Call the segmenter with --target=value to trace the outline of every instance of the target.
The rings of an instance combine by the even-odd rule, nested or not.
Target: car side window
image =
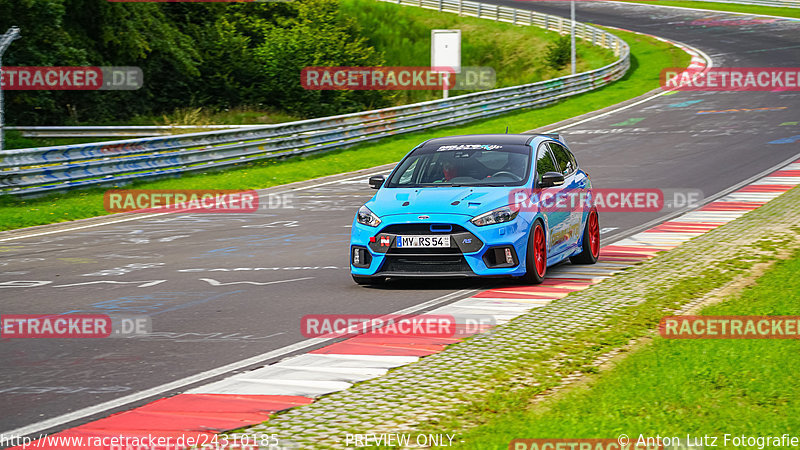
[[[556,143],[550,142],[549,145],[561,170],[559,170],[563,175],[567,176],[571,174],[576,170],[574,157],[571,158],[569,153],[564,147]]]
[[[572,164],[573,170],[577,170],[578,166],[576,159],[574,155],[570,150],[565,148],[566,151],[569,157]]]
[[[539,146],[537,153],[536,166],[536,175],[537,183],[540,182],[543,174],[549,172],[559,172],[549,151],[547,145],[544,144]]]
[[[410,164],[400,176],[399,183],[404,184],[408,184],[412,182],[412,176],[414,175],[419,159],[417,158]]]

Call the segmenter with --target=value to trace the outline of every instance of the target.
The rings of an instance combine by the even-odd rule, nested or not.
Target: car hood
[[[509,187],[427,187],[423,188],[383,188],[365,205],[380,217],[384,216],[404,214],[459,214],[472,217],[509,204],[509,195],[513,188]]]

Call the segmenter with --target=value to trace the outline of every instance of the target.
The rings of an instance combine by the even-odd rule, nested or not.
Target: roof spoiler
[[[537,133],[538,135],[547,137],[551,139],[557,140],[566,144],[566,141],[563,136],[559,133]]]

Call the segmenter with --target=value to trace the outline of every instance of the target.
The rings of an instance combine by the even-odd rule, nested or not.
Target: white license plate
[[[396,247],[400,248],[429,247],[450,247],[450,236],[421,235],[423,236],[396,236]]]

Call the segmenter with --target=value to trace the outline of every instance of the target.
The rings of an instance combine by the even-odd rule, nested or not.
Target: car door
[[[563,174],[565,181],[562,187],[562,191],[569,194],[568,198],[575,200],[575,206],[564,213],[568,216],[564,218],[565,224],[561,238],[564,242],[564,246],[563,250],[578,244],[581,232],[582,210],[578,201],[578,195],[585,186],[585,177],[579,176],[574,157],[565,147],[558,143],[554,142],[549,142],[548,144],[559,168],[559,172]]]
[[[543,174],[549,172],[561,172],[561,171],[554,158],[547,143],[541,143],[537,149],[535,186],[534,191],[538,193],[540,200],[540,209],[546,218],[547,225],[548,249],[549,247],[548,256],[552,256],[562,252],[567,249],[567,243],[565,240],[566,232],[569,227],[569,212],[561,210],[555,206],[554,202],[558,195],[562,190],[563,186],[541,187],[541,179]]]

